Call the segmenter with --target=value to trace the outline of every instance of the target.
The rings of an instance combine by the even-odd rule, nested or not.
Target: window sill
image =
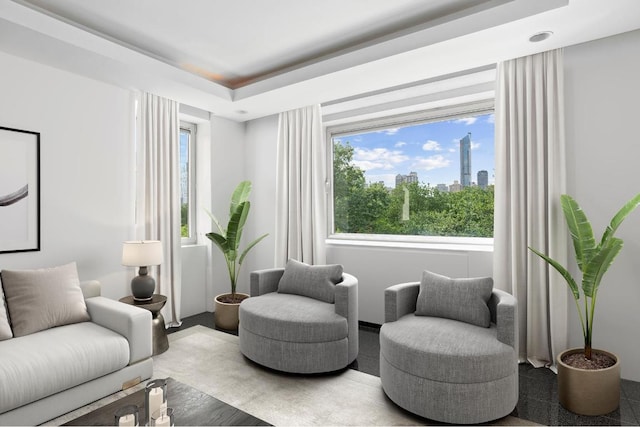
[[[493,238],[473,238],[451,237],[436,237],[381,235],[345,234],[330,235],[326,240],[326,245],[341,246],[349,246],[372,247],[387,248],[432,250],[470,252],[493,252]]]

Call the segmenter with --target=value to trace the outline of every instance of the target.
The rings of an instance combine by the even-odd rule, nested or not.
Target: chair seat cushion
[[[492,381],[512,375],[516,368],[514,349],[497,340],[497,327],[492,323],[489,329],[450,319],[420,316],[409,314],[396,321],[385,323],[380,330],[380,346],[381,356],[398,369],[422,378],[450,383],[478,383]]]
[[[248,298],[241,303],[239,310],[240,323],[243,328],[255,334],[271,339],[290,342],[311,343],[337,341],[347,337],[348,330],[347,319],[335,313],[335,305],[299,295],[276,293],[274,292],[255,297]]]

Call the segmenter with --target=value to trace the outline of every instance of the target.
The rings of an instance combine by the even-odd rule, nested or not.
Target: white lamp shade
[[[122,264],[126,266],[132,266],[136,267],[158,265],[163,262],[163,250],[161,241],[147,240],[145,241],[128,241],[123,243]]]

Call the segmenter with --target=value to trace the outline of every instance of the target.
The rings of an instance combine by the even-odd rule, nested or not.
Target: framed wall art
[[[24,130],[0,127],[0,253],[40,251],[40,133]]]

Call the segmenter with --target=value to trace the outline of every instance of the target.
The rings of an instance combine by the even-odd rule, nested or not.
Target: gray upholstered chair
[[[491,278],[480,279],[482,291],[474,285],[474,279],[451,279],[425,271],[422,281],[395,285],[385,290],[385,321],[380,332],[380,377],[383,389],[389,398],[402,408],[429,419],[456,424],[476,424],[504,417],[513,411],[518,401],[517,334],[517,308],[515,298],[506,292],[494,289]]]
[[[243,301],[239,308],[239,340],[240,350],[248,359],[270,368],[291,373],[317,373],[334,371],[344,368],[356,359],[358,352],[358,283],[356,277],[342,272],[342,266],[310,266],[290,259],[286,267],[252,272],[250,278],[250,298]]]

